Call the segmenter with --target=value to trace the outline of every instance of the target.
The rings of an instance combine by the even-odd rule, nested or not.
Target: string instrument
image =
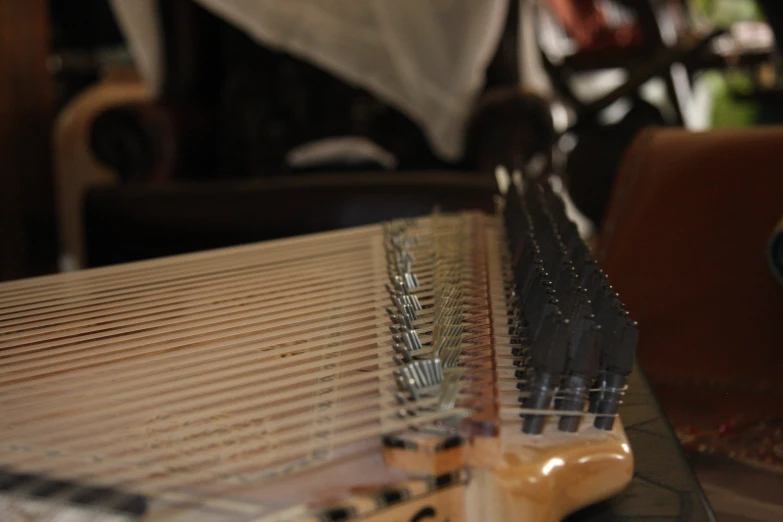
[[[632,478],[632,455],[617,414],[634,356],[637,331],[549,184],[516,180],[499,201],[496,216],[477,213],[439,214],[350,229],[0,284],[0,521],[186,521],[266,522],[552,520],[620,492]]]

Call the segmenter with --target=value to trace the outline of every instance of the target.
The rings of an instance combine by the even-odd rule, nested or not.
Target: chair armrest
[[[61,248],[61,266],[65,269],[85,267],[84,241],[82,226],[82,201],[88,186],[118,183],[118,174],[97,159],[90,144],[92,126],[98,116],[108,109],[124,104],[151,101],[151,95],[145,85],[139,82],[103,82],[87,89],[68,104],[56,119],[53,131],[54,163],[55,182],[57,193]]]

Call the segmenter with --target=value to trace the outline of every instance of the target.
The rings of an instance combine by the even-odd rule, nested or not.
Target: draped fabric
[[[346,82],[364,88],[381,100],[394,106],[420,125],[436,153],[447,161],[459,160],[462,154],[464,131],[474,100],[484,85],[485,71],[497,47],[506,19],[508,0],[321,0],[194,0],[214,14],[235,25],[263,45],[283,51],[313,63]],[[143,77],[154,90],[160,87],[162,75],[159,26],[155,0],[110,0]]]

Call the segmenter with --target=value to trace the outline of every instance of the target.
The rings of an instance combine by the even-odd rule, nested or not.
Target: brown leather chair
[[[767,262],[767,245],[783,210],[783,126],[693,133],[678,129],[649,129],[639,134],[627,152],[618,174],[596,252],[614,287],[640,324],[639,358],[674,424],[716,429],[723,423],[783,416],[783,289],[775,280]]]

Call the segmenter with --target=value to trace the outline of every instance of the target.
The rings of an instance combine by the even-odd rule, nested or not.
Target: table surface
[[[629,389],[620,412],[634,455],[635,463],[634,477],[629,487],[621,494],[605,502],[592,506],[569,517],[566,522],[642,521],[649,522],[712,522],[716,520],[703,491],[683,452],[678,440],[662,412],[653,392],[642,371],[637,366],[629,381]]]

